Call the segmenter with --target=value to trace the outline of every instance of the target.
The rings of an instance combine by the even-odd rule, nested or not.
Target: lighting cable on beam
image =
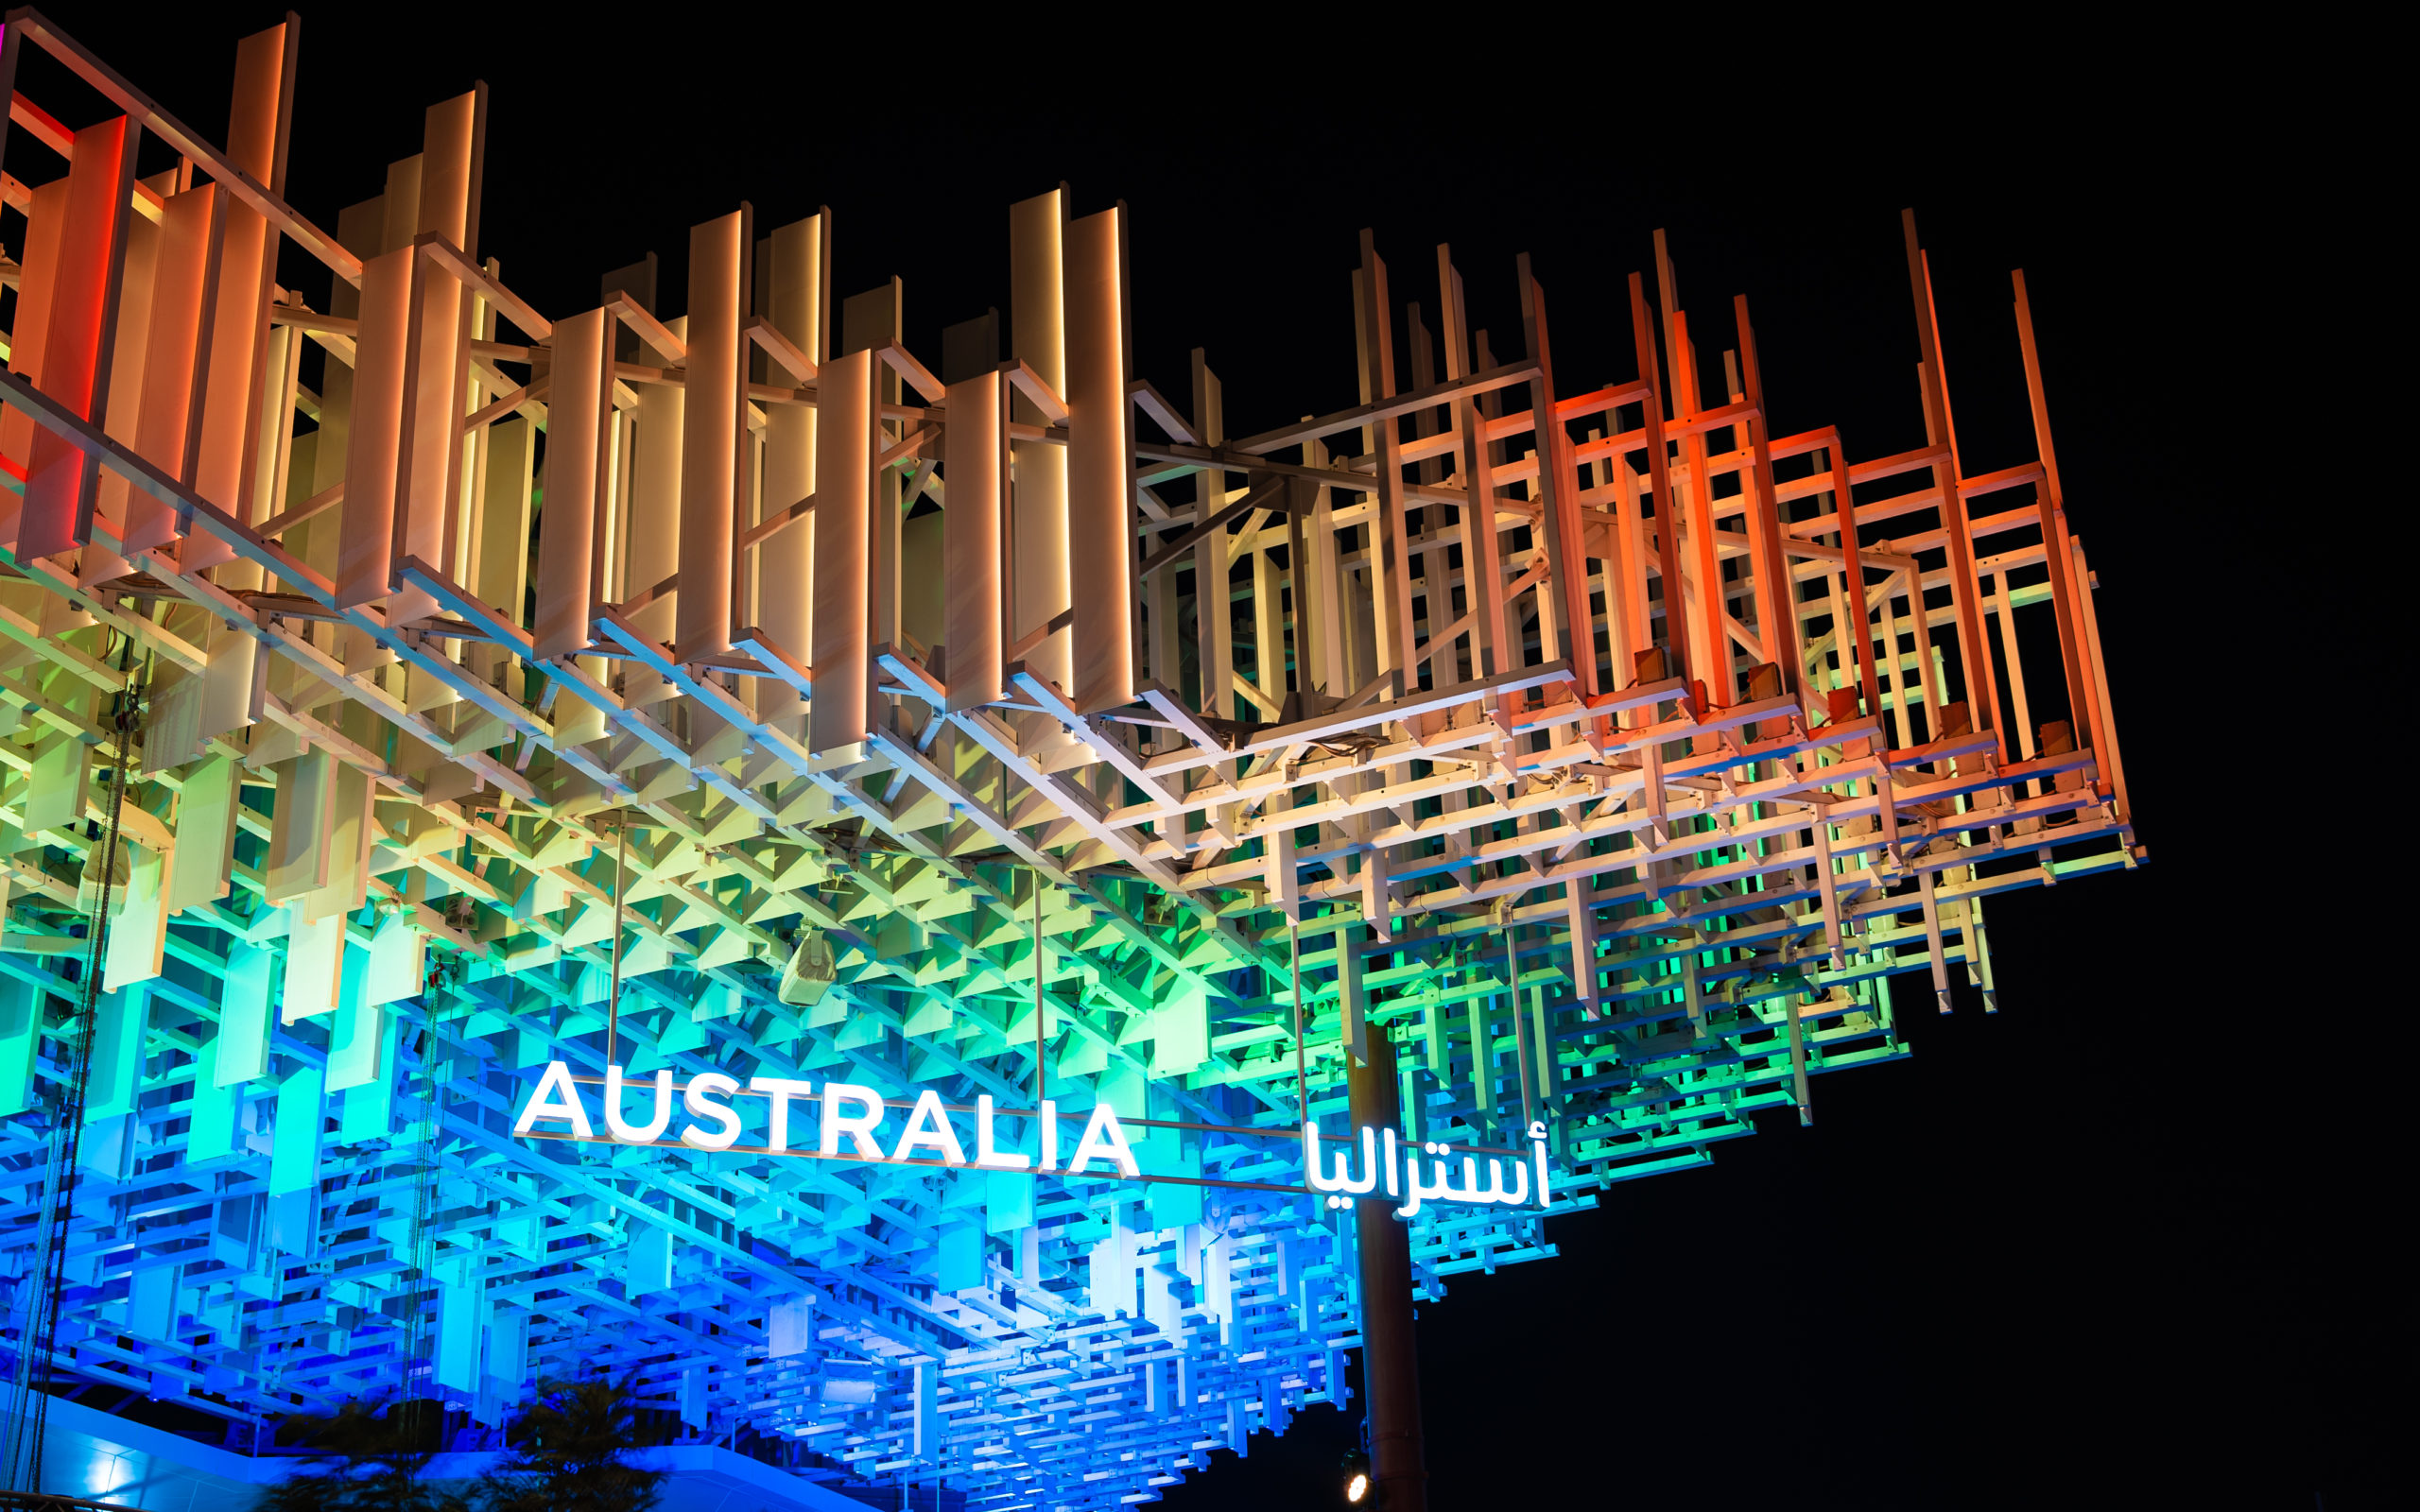
[[[1044,963],[1045,957],[1042,902],[1043,879],[1039,868],[1031,868],[1034,893],[1033,903],[1036,1083],[1035,1097],[1038,1105],[1046,1098],[1046,1082],[1044,984],[1045,980]]]
[[[613,945],[610,968],[608,1041],[606,1059],[608,1066],[616,1063],[618,1053],[618,1007],[622,980],[627,860],[628,816],[624,814],[616,827],[617,840],[614,900],[614,910]]]
[[[33,1266],[27,1280],[35,1289],[27,1304],[26,1325],[19,1336],[6,1450],[8,1489],[41,1493],[51,1383],[57,1374],[56,1346],[90,1079],[95,1045],[100,975],[107,960],[111,896],[120,840],[124,798],[144,690],[152,662],[147,654],[144,682],[131,675],[132,636],[125,636],[120,646],[118,672],[125,680],[112,716],[117,746],[108,820],[99,843],[99,881],[95,907],[87,925],[88,949],[68,1072],[56,1109]],[[33,1007],[38,1027],[43,1000],[37,994]]]
[[[1292,981],[1293,1035],[1296,1048],[1299,1118],[1301,1122],[1309,1123],[1311,1116],[1307,1102],[1306,1057],[1300,963],[1299,922],[1288,909],[1289,973]]]

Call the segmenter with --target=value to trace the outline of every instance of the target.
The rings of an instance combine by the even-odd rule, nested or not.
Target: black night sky
[[[1476,324],[1518,349],[1513,255],[1530,251],[1549,301],[1559,381],[1571,391],[1634,376],[1624,276],[1652,269],[1651,230],[1667,227],[1702,352],[1729,347],[1729,299],[1750,296],[1776,435],[1836,422],[1859,459],[1924,444],[1899,208],[1912,204],[1932,259],[1953,401],[1969,473],[2032,458],[2008,271],[2028,270],[2072,525],[2089,551],[2146,867],[1993,902],[1999,1015],[1910,1016],[1912,1059],[1817,1080],[1813,1129],[1777,1114],[1703,1170],[1613,1188],[1595,1213],[1550,1224],[1560,1259],[1460,1279],[1421,1318],[1432,1499],[1438,1508],[1866,1509],[2029,1506],[2364,1507],[2389,1504],[2388,1421],[2409,1419],[2412,1308],[2388,1269],[2389,1220],[2411,1180],[2386,1164],[2394,960],[2368,922],[2399,907],[2378,870],[2346,868],[2394,795],[2359,791],[2402,684],[2354,614],[2400,555],[2382,520],[2399,466],[2312,465],[2397,433],[2358,406],[2392,392],[2351,323],[2377,307],[2359,249],[2379,192],[2312,148],[2315,107],[2282,89],[2303,67],[2282,44],[2262,60],[1994,12],[1995,35],[1910,19],[1896,41],[1851,43],[1825,16],[1768,24],[1719,8],[1677,34],[1497,7],[1333,31],[1210,7],[1188,33],[1068,10],[887,9],[880,33],[701,5],[638,10],[339,6],[304,9],[289,198],[325,227],[419,145],[422,108],[485,77],[492,92],[480,251],[542,312],[591,307],[601,273],[656,249],[676,315],[688,226],[752,200],[761,228],[833,207],[840,296],[903,276],[909,348],[938,353],[941,327],[1008,303],[1007,204],[1068,180],[1077,215],[1128,201],[1140,372],[1179,397],[1197,344],[1223,379],[1232,435],[1356,402],[1348,283],[1360,227],[1374,227],[1397,299],[1434,307],[1434,245],[1451,241]],[[156,13],[62,0],[49,13],[199,130],[221,136],[234,39],[278,18],[250,5]],[[1358,1400],[1175,1489],[1170,1507],[1329,1508]]]

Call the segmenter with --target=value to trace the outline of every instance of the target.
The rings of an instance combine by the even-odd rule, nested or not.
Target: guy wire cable
[[[420,1161],[414,1181],[411,1263],[417,1282],[406,1317],[402,1382],[404,1401],[418,1404],[434,1400],[441,1427],[443,1392],[436,1383],[436,1352],[441,1316],[441,1288],[435,1275],[442,1161],[443,1067],[438,1015],[446,994],[454,989],[461,970],[458,957],[445,956],[428,972],[422,997],[424,1034],[422,1041],[423,1119]],[[424,1404],[404,1409],[418,1415],[431,1410]]]
[[[629,816],[626,810],[618,816],[614,901],[614,931],[610,971],[608,1037],[606,1063],[609,1068],[614,1064],[618,1052],[618,1004],[621,991],[627,868],[627,835]]]
[[[1043,880],[1039,868],[1032,869],[1033,890],[1033,954],[1035,983],[1036,1108],[1038,1113],[1046,1091],[1044,978],[1044,943],[1042,896]]]
[[[1292,980],[1292,1023],[1296,1053],[1298,1103],[1301,1122],[1307,1124],[1312,1120],[1307,1099],[1306,1057],[1301,971],[1299,924],[1288,910],[1289,974]]]
[[[1518,950],[1508,910],[1502,931],[1507,955],[1507,1000],[1511,1009],[1514,1030],[1516,1058],[1519,1062],[1522,1103],[1522,1134],[1526,1136],[1530,1125],[1535,1121],[1529,1032],[1524,1022],[1518,976]]]
[[[120,837],[123,799],[139,716],[140,690],[131,673],[132,636],[121,642],[118,671],[128,681],[115,698],[112,717],[117,747],[109,814],[101,844],[100,889],[87,931],[88,952],[79,987],[80,1013],[74,1027],[69,1072],[60,1094],[58,1122],[53,1130],[34,1264],[26,1280],[35,1288],[27,1300],[26,1330],[20,1336],[7,1447],[9,1488],[40,1493],[49,1393],[42,1387],[52,1382],[60,1306],[95,1030],[100,972],[106,961],[106,942],[112,878]]]
[[[440,1059],[436,1014],[438,994],[443,989],[441,976],[440,984],[426,988],[423,995],[424,1023],[421,1057],[423,1079],[423,1138],[414,1182],[414,1209],[412,1228],[412,1264],[418,1283],[405,1320],[404,1400],[413,1400],[414,1381],[424,1374],[433,1388],[435,1327],[423,1309],[434,1311],[439,1304],[433,1274],[435,1264],[437,1192],[441,1154]]]

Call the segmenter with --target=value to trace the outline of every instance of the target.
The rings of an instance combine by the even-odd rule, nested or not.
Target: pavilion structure
[[[1007,208],[1011,307],[906,348],[898,282],[836,297],[831,213],[763,227],[744,204],[691,231],[685,291],[623,268],[585,310],[533,310],[480,242],[485,90],[431,105],[419,155],[362,169],[332,228],[287,202],[297,23],[242,39],[224,136],[190,129],[37,12],[5,26],[6,374],[0,374],[0,1286],[20,1388],[122,1387],[252,1425],[386,1388],[443,1397],[493,1423],[544,1378],[625,1370],[700,1436],[782,1437],[875,1480],[942,1484],[984,1507],[1115,1507],[1342,1389],[1361,1324],[1354,1226],[1302,1192],[1301,1123],[1345,1133],[1347,1067],[1388,1040],[1406,1140],[1550,1148],[1550,1205],[1429,1209],[1408,1225],[1416,1286],[1553,1254],[1543,1223],[1621,1179],[1699,1164],[1762,1109],[1808,1109],[1814,1074],[1904,1056],[1900,1015],[1995,1003],[1985,900],[2138,863],[2087,561],[2067,523],[2021,274],[2014,292],[2038,458],[1980,475],[1962,468],[1925,255],[1906,225],[1927,446],[1855,460],[1834,428],[1772,435],[1748,301],[1685,311],[1659,236],[1652,275],[1578,295],[1628,304],[1635,368],[1599,387],[1556,369],[1544,291],[1522,260],[1517,331],[1473,331],[1446,248],[1407,278],[1364,236],[1350,282],[1357,345],[1331,353],[1330,412],[1260,435],[1230,435],[1205,354],[1165,390],[1133,369],[1125,208],[1078,209],[1065,187]],[[517,1139],[514,1115],[549,1062],[864,1083],[900,1100],[1117,1108],[1150,1184]]]

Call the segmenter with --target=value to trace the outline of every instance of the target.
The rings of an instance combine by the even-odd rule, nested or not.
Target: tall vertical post
[[[1408,1225],[1393,1216],[1394,1200],[1381,1192],[1356,1204],[1363,1312],[1364,1380],[1377,1501],[1389,1512],[1426,1512],[1426,1475]],[[1394,1051],[1389,1030],[1371,1025],[1366,1062],[1347,1057],[1352,1126],[1401,1131]]]

